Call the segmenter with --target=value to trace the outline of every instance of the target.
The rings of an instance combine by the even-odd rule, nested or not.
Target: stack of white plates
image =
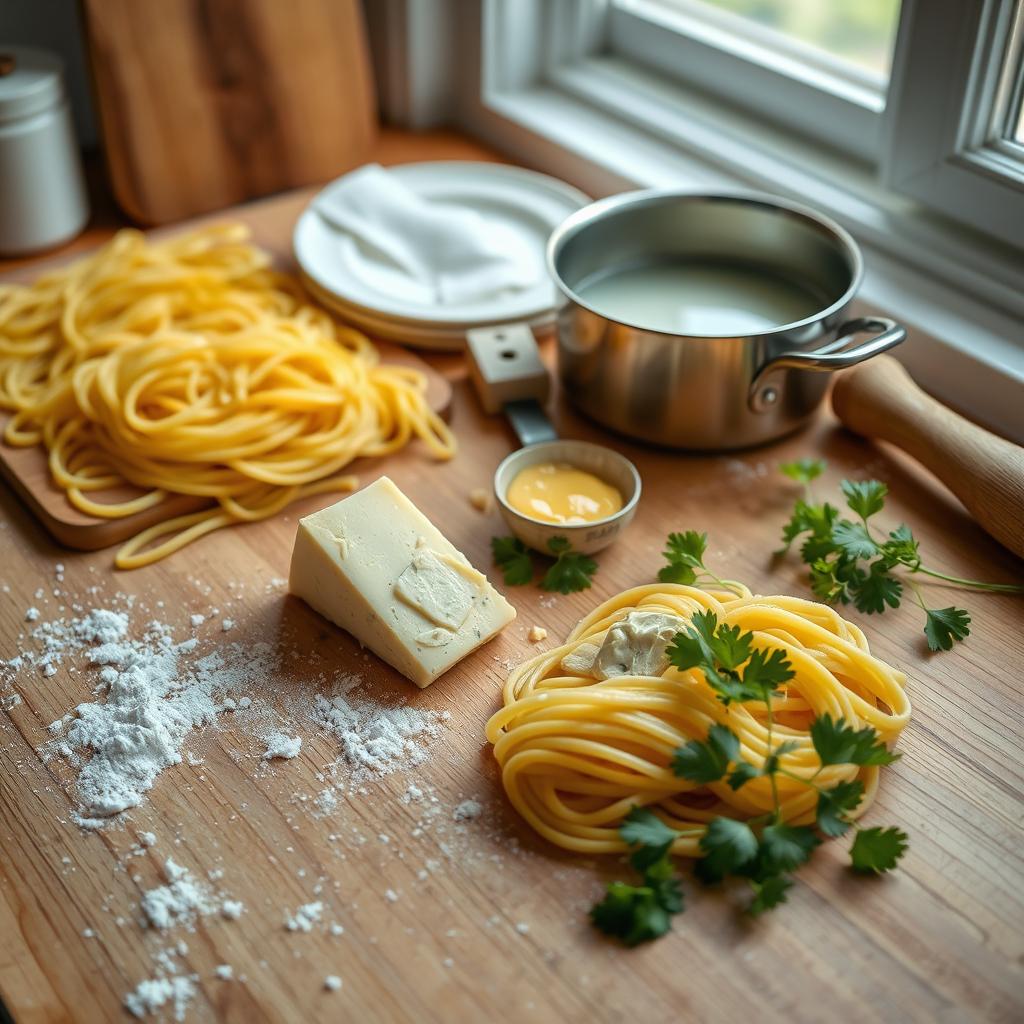
[[[506,165],[471,162],[434,162],[396,166],[389,170],[403,185],[431,202],[472,209],[490,222],[499,222],[522,238],[535,253],[539,270],[536,284],[490,301],[453,305],[421,304],[381,290],[346,272],[339,254],[344,235],[317,213],[312,204],[298,217],[293,238],[295,256],[310,291],[342,320],[376,337],[426,349],[455,350],[463,348],[466,331],[477,327],[507,323],[526,323],[538,330],[550,325],[554,320],[555,287],[545,269],[545,248],[549,235],[567,216],[591,201],[584,193],[552,177]]]

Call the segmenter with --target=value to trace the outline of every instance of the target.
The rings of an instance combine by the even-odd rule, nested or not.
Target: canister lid
[[[33,115],[48,109],[60,102],[63,97],[63,63],[55,54],[33,48],[6,45],[0,40],[0,123],[8,122]]]

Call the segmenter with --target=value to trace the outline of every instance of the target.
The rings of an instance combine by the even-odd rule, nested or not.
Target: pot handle
[[[779,389],[769,382],[770,375],[779,370],[790,369],[828,372],[852,366],[894,347],[906,339],[905,327],[886,317],[859,317],[842,324],[835,340],[813,351],[792,351],[783,353],[769,360],[756,374],[750,388],[749,399],[752,410],[759,412],[767,411],[775,407],[780,396]],[[854,344],[856,337],[864,332],[874,332],[872,337]]]
[[[556,440],[558,436],[544,409],[550,390],[550,374],[541,359],[539,349],[531,328],[525,322],[476,328],[467,331],[467,358],[472,382],[485,411],[490,414],[504,412],[522,446],[527,447],[535,443]]]

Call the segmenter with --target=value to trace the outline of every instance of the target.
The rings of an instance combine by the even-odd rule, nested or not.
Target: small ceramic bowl
[[[511,453],[499,464],[494,477],[495,496],[503,517],[513,534],[529,547],[540,552],[549,553],[548,541],[557,535],[568,538],[574,550],[589,554],[598,551],[612,543],[633,519],[641,492],[641,479],[638,471],[631,461],[610,448],[578,440],[555,440],[531,445]],[[566,463],[593,474],[619,490],[624,503],[619,511],[603,519],[580,524],[560,524],[541,521],[520,513],[508,504],[506,496],[512,481],[525,468],[543,462]]]

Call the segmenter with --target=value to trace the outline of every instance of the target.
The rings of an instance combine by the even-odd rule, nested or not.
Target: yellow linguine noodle
[[[674,750],[692,739],[705,740],[712,724],[723,723],[740,739],[741,757],[760,769],[768,753],[767,707],[763,702],[723,705],[697,668],[681,672],[670,666],[659,676],[617,676],[602,680],[566,669],[561,662],[585,643],[600,644],[609,628],[633,610],[663,612],[688,621],[695,613],[709,608],[721,622],[754,634],[754,648],[782,648],[795,673],[772,702],[773,748],[788,740],[796,748],[780,757],[785,774],[776,774],[782,818],[797,825],[814,822],[817,792],[804,782],[813,776],[820,787],[860,778],[865,795],[854,815],[862,814],[872,802],[878,783],[878,766],[821,765],[808,733],[813,719],[826,713],[856,728],[871,727],[891,745],[910,719],[904,675],[871,655],[863,633],[827,606],[796,598],[755,596],[739,585],[734,593],[661,583],[628,590],[600,605],[577,625],[565,643],[518,666],[505,683],[503,708],[490,719],[487,730],[510,802],[538,833],[562,848],[587,854],[608,853],[627,849],[616,830],[632,806],[647,806],[680,833],[672,852],[696,857],[707,822],[720,815],[745,820],[773,810],[770,779],[760,776],[734,792],[725,781],[701,785],[673,775],[670,765]]]
[[[99,252],[44,276],[31,285],[0,285],[0,408],[12,411],[3,439],[14,446],[46,445],[52,477],[74,506],[90,515],[107,518],[129,516],[183,494],[212,503],[199,511],[175,517],[141,532],[117,552],[116,565],[129,569],[158,560],[208,532],[236,522],[266,518],[301,496],[355,487],[356,480],[339,472],[357,457],[386,455],[418,436],[438,459],[454,455],[455,437],[427,403],[425,378],[412,368],[379,364],[376,347],[359,332],[339,325],[309,301],[294,278],[271,269],[269,255],[248,243],[247,227],[224,224],[152,244],[138,231],[124,230]],[[131,499],[103,502],[99,493],[129,485],[145,490]]]

